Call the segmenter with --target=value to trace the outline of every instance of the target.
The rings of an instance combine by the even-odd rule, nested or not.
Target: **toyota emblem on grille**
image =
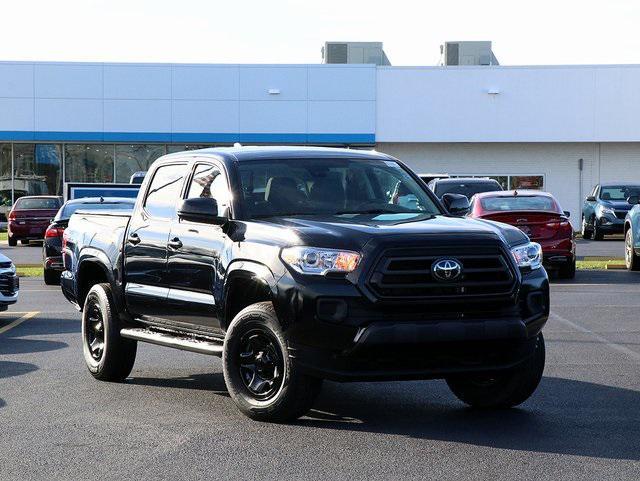
[[[444,282],[453,281],[459,278],[462,272],[462,265],[456,259],[445,258],[447,259],[440,259],[432,264],[431,271],[434,278]]]

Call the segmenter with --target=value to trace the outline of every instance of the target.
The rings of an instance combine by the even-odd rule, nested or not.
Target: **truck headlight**
[[[285,248],[281,250],[281,258],[285,263],[298,272],[306,274],[323,275],[329,272],[336,272],[349,273],[356,269],[360,261],[361,257],[359,253],[351,251],[347,251],[300,246]]]
[[[521,268],[529,268],[533,270],[540,268],[542,264],[542,249],[539,243],[533,242],[529,242],[529,243],[514,247],[511,250],[513,256],[517,264]]]

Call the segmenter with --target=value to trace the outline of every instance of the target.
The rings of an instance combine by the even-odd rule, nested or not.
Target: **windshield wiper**
[[[277,217],[284,217],[303,216],[307,216],[322,215],[318,213],[312,213],[292,212],[288,212],[286,213],[276,213],[268,214],[252,215],[251,218],[253,219],[257,219]]]

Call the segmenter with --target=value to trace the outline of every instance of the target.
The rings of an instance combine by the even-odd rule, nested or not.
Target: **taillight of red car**
[[[45,238],[63,238],[64,230],[64,228],[52,226],[49,226],[45,232]]]
[[[558,232],[558,236],[565,237],[563,236],[571,237],[573,234],[573,229],[569,220],[567,217],[562,216],[555,220],[546,224],[547,227],[556,229]]]
[[[16,219],[16,215],[15,211],[12,210],[9,214],[8,219],[9,220],[14,220]]]

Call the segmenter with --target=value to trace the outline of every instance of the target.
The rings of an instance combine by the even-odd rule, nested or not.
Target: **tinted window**
[[[239,168],[241,180],[243,205],[250,216],[255,218],[274,216],[299,215],[345,215],[398,213],[435,214],[440,212],[425,190],[427,186],[414,180],[397,162],[378,160],[324,159],[288,159],[284,160],[254,161],[240,163]]]
[[[56,220],[70,218],[72,214],[78,210],[133,210],[134,202],[127,203],[121,202],[116,203],[110,202],[104,202],[102,203],[80,203],[68,204],[62,208],[56,217]]]
[[[632,195],[640,195],[640,186],[601,186],[600,199],[604,200],[621,201],[626,201],[627,198]]]
[[[58,209],[60,206],[60,201],[55,198],[21,198],[16,201],[15,208],[20,209]]]
[[[513,196],[511,197],[492,197],[482,198],[480,202],[483,209],[489,211],[546,211],[559,212],[559,209],[552,198],[544,196]]]
[[[499,184],[495,181],[479,182],[462,182],[459,183],[449,182],[440,183],[436,185],[435,193],[440,197],[446,193],[462,194],[469,198],[478,193],[502,190]]]
[[[204,164],[197,164],[194,175],[190,183],[189,189],[187,194],[187,198],[201,197],[206,198],[214,198],[218,204],[218,215],[224,215],[226,209],[229,205],[229,193],[227,183],[225,177],[218,167]]]
[[[182,164],[180,165],[168,165],[158,168],[155,173],[147,194],[144,206],[146,211],[153,217],[171,218],[174,216],[177,202],[180,197],[186,166]]]

